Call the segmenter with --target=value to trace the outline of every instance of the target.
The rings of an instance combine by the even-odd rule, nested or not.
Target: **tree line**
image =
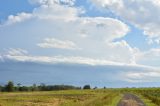
[[[62,90],[67,90],[82,89],[91,89],[90,85],[84,85],[84,86],[83,88],[70,85],[47,85],[43,83],[42,83],[39,85],[34,84],[31,86],[23,86],[19,83],[15,85],[13,81],[8,81],[8,83],[6,85],[2,86],[0,86],[0,91],[3,92],[9,92],[24,91],[47,91]]]

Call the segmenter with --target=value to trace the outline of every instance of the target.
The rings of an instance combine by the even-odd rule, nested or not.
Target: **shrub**
[[[86,85],[82,88],[85,89],[91,89],[90,85]]]

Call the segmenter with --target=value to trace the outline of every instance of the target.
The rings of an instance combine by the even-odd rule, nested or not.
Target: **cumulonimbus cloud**
[[[13,49],[12,45],[17,45],[16,48],[19,46],[19,48],[24,48],[23,45],[30,45],[41,53],[41,52],[45,51],[44,48],[51,49],[55,48],[58,53],[54,55],[62,55],[68,55],[70,56],[74,55],[82,57],[86,57],[100,59],[104,59],[115,62],[133,63],[132,58],[133,53],[131,49],[132,49],[127,42],[123,46],[123,41],[116,41],[120,43],[116,46],[114,40],[124,37],[131,29],[123,22],[117,19],[106,17],[89,17],[81,16],[84,10],[73,5],[68,5],[67,1],[63,1],[45,0],[36,0],[36,2],[40,2],[38,7],[35,8],[32,13],[20,13],[16,16],[12,16],[12,19],[9,18],[6,22],[11,24],[6,25],[4,22],[4,25],[1,25],[0,32],[3,35],[5,35],[3,40],[7,41],[2,44],[7,45],[12,47]],[[6,43],[9,42],[8,36],[10,39],[14,39],[18,38],[20,43],[23,41],[23,44],[13,43],[15,42]],[[118,50],[115,49],[119,47],[118,49],[124,50],[123,53],[117,52]],[[56,38],[51,40],[44,40],[47,38]],[[67,50],[62,52],[57,48]],[[25,49],[30,49],[30,47],[25,46]],[[78,51],[67,51],[73,49]],[[79,48],[84,50],[79,52]],[[51,55],[48,51],[46,55]],[[68,0],[69,4],[72,1]],[[16,21],[17,19],[22,21]],[[63,41],[59,40],[63,39]]]

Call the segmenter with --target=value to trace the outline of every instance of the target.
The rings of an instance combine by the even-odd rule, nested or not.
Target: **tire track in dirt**
[[[138,97],[135,95],[127,93],[128,94],[124,94],[123,98],[121,99],[117,106],[146,106],[142,100]]]

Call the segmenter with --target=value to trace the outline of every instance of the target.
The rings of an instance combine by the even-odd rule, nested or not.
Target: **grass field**
[[[160,106],[160,89],[154,88],[144,89],[140,88],[142,89],[107,89],[87,90],[73,90],[57,91],[41,92],[43,91],[37,92],[20,92],[8,93],[4,92],[0,93],[0,106],[117,106],[118,103],[122,97],[124,93],[130,93],[134,94],[138,96],[144,101],[147,106]]]

